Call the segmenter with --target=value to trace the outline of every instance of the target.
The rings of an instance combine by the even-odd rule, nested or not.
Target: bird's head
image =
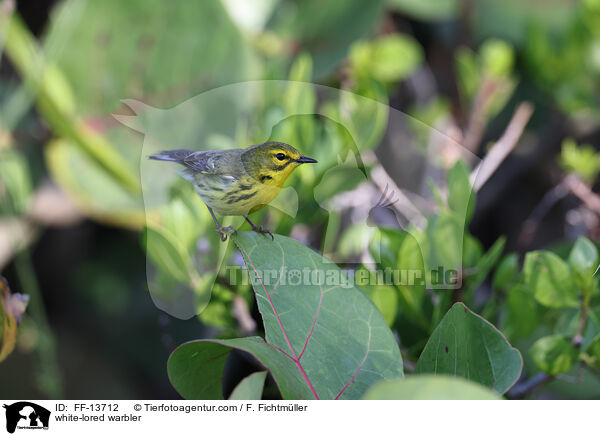
[[[302,155],[293,147],[288,144],[280,142],[267,142],[247,148],[242,154],[242,161],[248,174],[261,183],[269,185],[282,186],[286,179],[296,167],[304,163],[316,163],[316,160]]]

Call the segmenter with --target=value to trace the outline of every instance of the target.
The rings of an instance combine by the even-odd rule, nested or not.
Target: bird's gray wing
[[[200,172],[209,175],[221,175],[236,174],[236,170],[241,164],[238,151],[237,150],[215,151],[202,151],[192,152],[179,162],[194,172]]]
[[[193,180],[195,175],[217,176],[221,177],[234,179],[233,175],[240,174],[242,167],[240,156],[242,151],[237,149],[219,151],[215,150],[199,151],[181,150],[168,150],[149,156],[150,159],[176,162],[186,167],[180,174],[187,179]]]

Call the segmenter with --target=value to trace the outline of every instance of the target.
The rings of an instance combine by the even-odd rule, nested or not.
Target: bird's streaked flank
[[[223,242],[227,239],[228,231],[237,231],[233,226],[223,227],[218,223],[215,213],[221,215],[243,216],[256,232],[272,234],[270,231],[256,225],[248,218],[249,214],[260,209],[273,200],[278,193],[287,178],[296,167],[304,163],[317,163],[314,159],[302,155],[293,147],[283,142],[266,142],[241,149],[213,151],[168,150],[149,156],[150,159],[180,163],[185,168],[179,173],[186,179],[192,182],[198,195],[207,206]]]

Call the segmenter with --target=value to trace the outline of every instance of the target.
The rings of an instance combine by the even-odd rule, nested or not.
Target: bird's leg
[[[229,231],[236,232],[237,230],[235,227],[231,226],[224,227],[220,225],[212,209],[207,205],[206,205],[214,221],[216,226],[216,230],[220,235],[222,241],[226,241],[228,234]]]
[[[267,229],[265,229],[261,226],[257,226],[247,217],[249,216],[244,216],[245,220],[250,224],[252,228],[255,232],[264,234],[268,234],[271,236],[272,240],[274,240],[274,236],[273,236],[272,232]]]

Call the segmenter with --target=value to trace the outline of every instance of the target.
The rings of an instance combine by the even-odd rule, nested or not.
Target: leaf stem
[[[582,299],[581,310],[581,315],[579,320],[578,329],[575,335],[571,341],[576,348],[580,348],[583,341],[583,337],[588,317],[590,294],[585,294]]]
[[[8,16],[0,15],[0,28],[4,27],[8,28],[5,43],[5,54],[22,77],[31,95],[36,95],[39,111],[55,133],[74,142],[134,195],[142,194],[139,181],[132,168],[127,165],[121,156],[107,140],[87,126],[77,117],[74,99],[70,91],[69,85],[59,69],[54,65],[46,61],[37,42],[16,12]]]

